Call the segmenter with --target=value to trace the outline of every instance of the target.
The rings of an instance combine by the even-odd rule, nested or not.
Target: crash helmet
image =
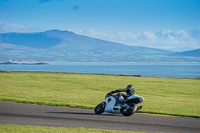
[[[133,85],[129,85],[125,88],[128,89],[134,89]]]

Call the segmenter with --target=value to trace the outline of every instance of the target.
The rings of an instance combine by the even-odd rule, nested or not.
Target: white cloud
[[[77,34],[78,34],[91,37],[101,39],[110,41],[107,39],[111,39],[115,37],[112,35],[107,34],[94,31],[93,29],[90,29],[86,30],[72,31],[75,32]]]
[[[138,33],[134,33],[128,32],[118,31],[117,33],[117,37],[121,38],[122,40],[129,39],[137,39],[141,37],[141,33],[140,32]]]
[[[144,40],[153,41],[157,38],[155,34],[152,32],[145,31],[143,32],[134,33],[128,32],[118,31],[117,33],[117,37],[123,40]]]
[[[177,30],[177,34],[181,36],[182,37],[189,38],[189,34],[183,30],[179,30],[178,32]]]
[[[25,26],[20,24],[16,24],[4,23],[0,21],[0,33],[15,32],[31,32],[42,31],[40,29],[27,26]]]
[[[155,34],[151,32],[145,31],[144,33],[143,31],[143,34],[147,39],[151,40],[155,40],[156,38]]]

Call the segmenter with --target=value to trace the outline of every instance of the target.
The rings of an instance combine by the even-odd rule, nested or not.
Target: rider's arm
[[[125,92],[125,89],[117,89],[117,90],[109,92],[108,95],[111,95],[118,92]]]
[[[120,92],[125,92],[127,90],[123,89],[119,89],[112,92],[115,92],[113,93]]]

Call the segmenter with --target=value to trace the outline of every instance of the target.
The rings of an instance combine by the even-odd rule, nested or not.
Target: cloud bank
[[[109,41],[121,43],[132,46],[138,46],[154,48],[169,50],[178,51],[184,51],[188,50],[199,49],[200,47],[200,29],[194,29],[189,31],[179,30],[175,31],[169,30],[163,30],[156,32],[145,31],[137,32],[131,32],[117,31],[111,34],[101,33],[96,31],[92,29],[88,29],[88,30],[71,31],[78,34],[92,37]],[[38,32],[43,31],[45,30],[18,24],[14,24],[4,23],[0,21],[0,33],[15,32]]]
[[[179,30],[175,31],[169,30],[163,30],[156,32],[145,31],[134,33],[135,32],[130,32],[118,31],[112,34],[104,34],[93,31],[95,30],[89,29],[91,30],[84,31],[82,30],[75,32],[79,34],[93,37],[110,41],[117,42],[133,46],[141,46],[155,48],[170,50],[179,51],[189,50],[196,49],[200,48],[200,29],[196,29],[189,31]]]

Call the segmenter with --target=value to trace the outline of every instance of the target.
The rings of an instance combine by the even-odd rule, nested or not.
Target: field
[[[139,112],[148,113],[163,114],[183,116],[200,117],[200,80],[197,78],[169,78],[147,77],[120,76],[110,75],[81,74],[60,73],[46,72],[9,72],[7,73],[0,73],[0,101],[7,101],[27,103],[36,104],[40,104],[58,106],[74,107],[79,108],[85,108],[94,109],[97,104],[105,100],[104,98],[105,94],[109,92],[121,88],[125,88],[129,84],[133,84],[138,96],[140,95],[145,98],[145,102],[142,103],[143,109]]]

